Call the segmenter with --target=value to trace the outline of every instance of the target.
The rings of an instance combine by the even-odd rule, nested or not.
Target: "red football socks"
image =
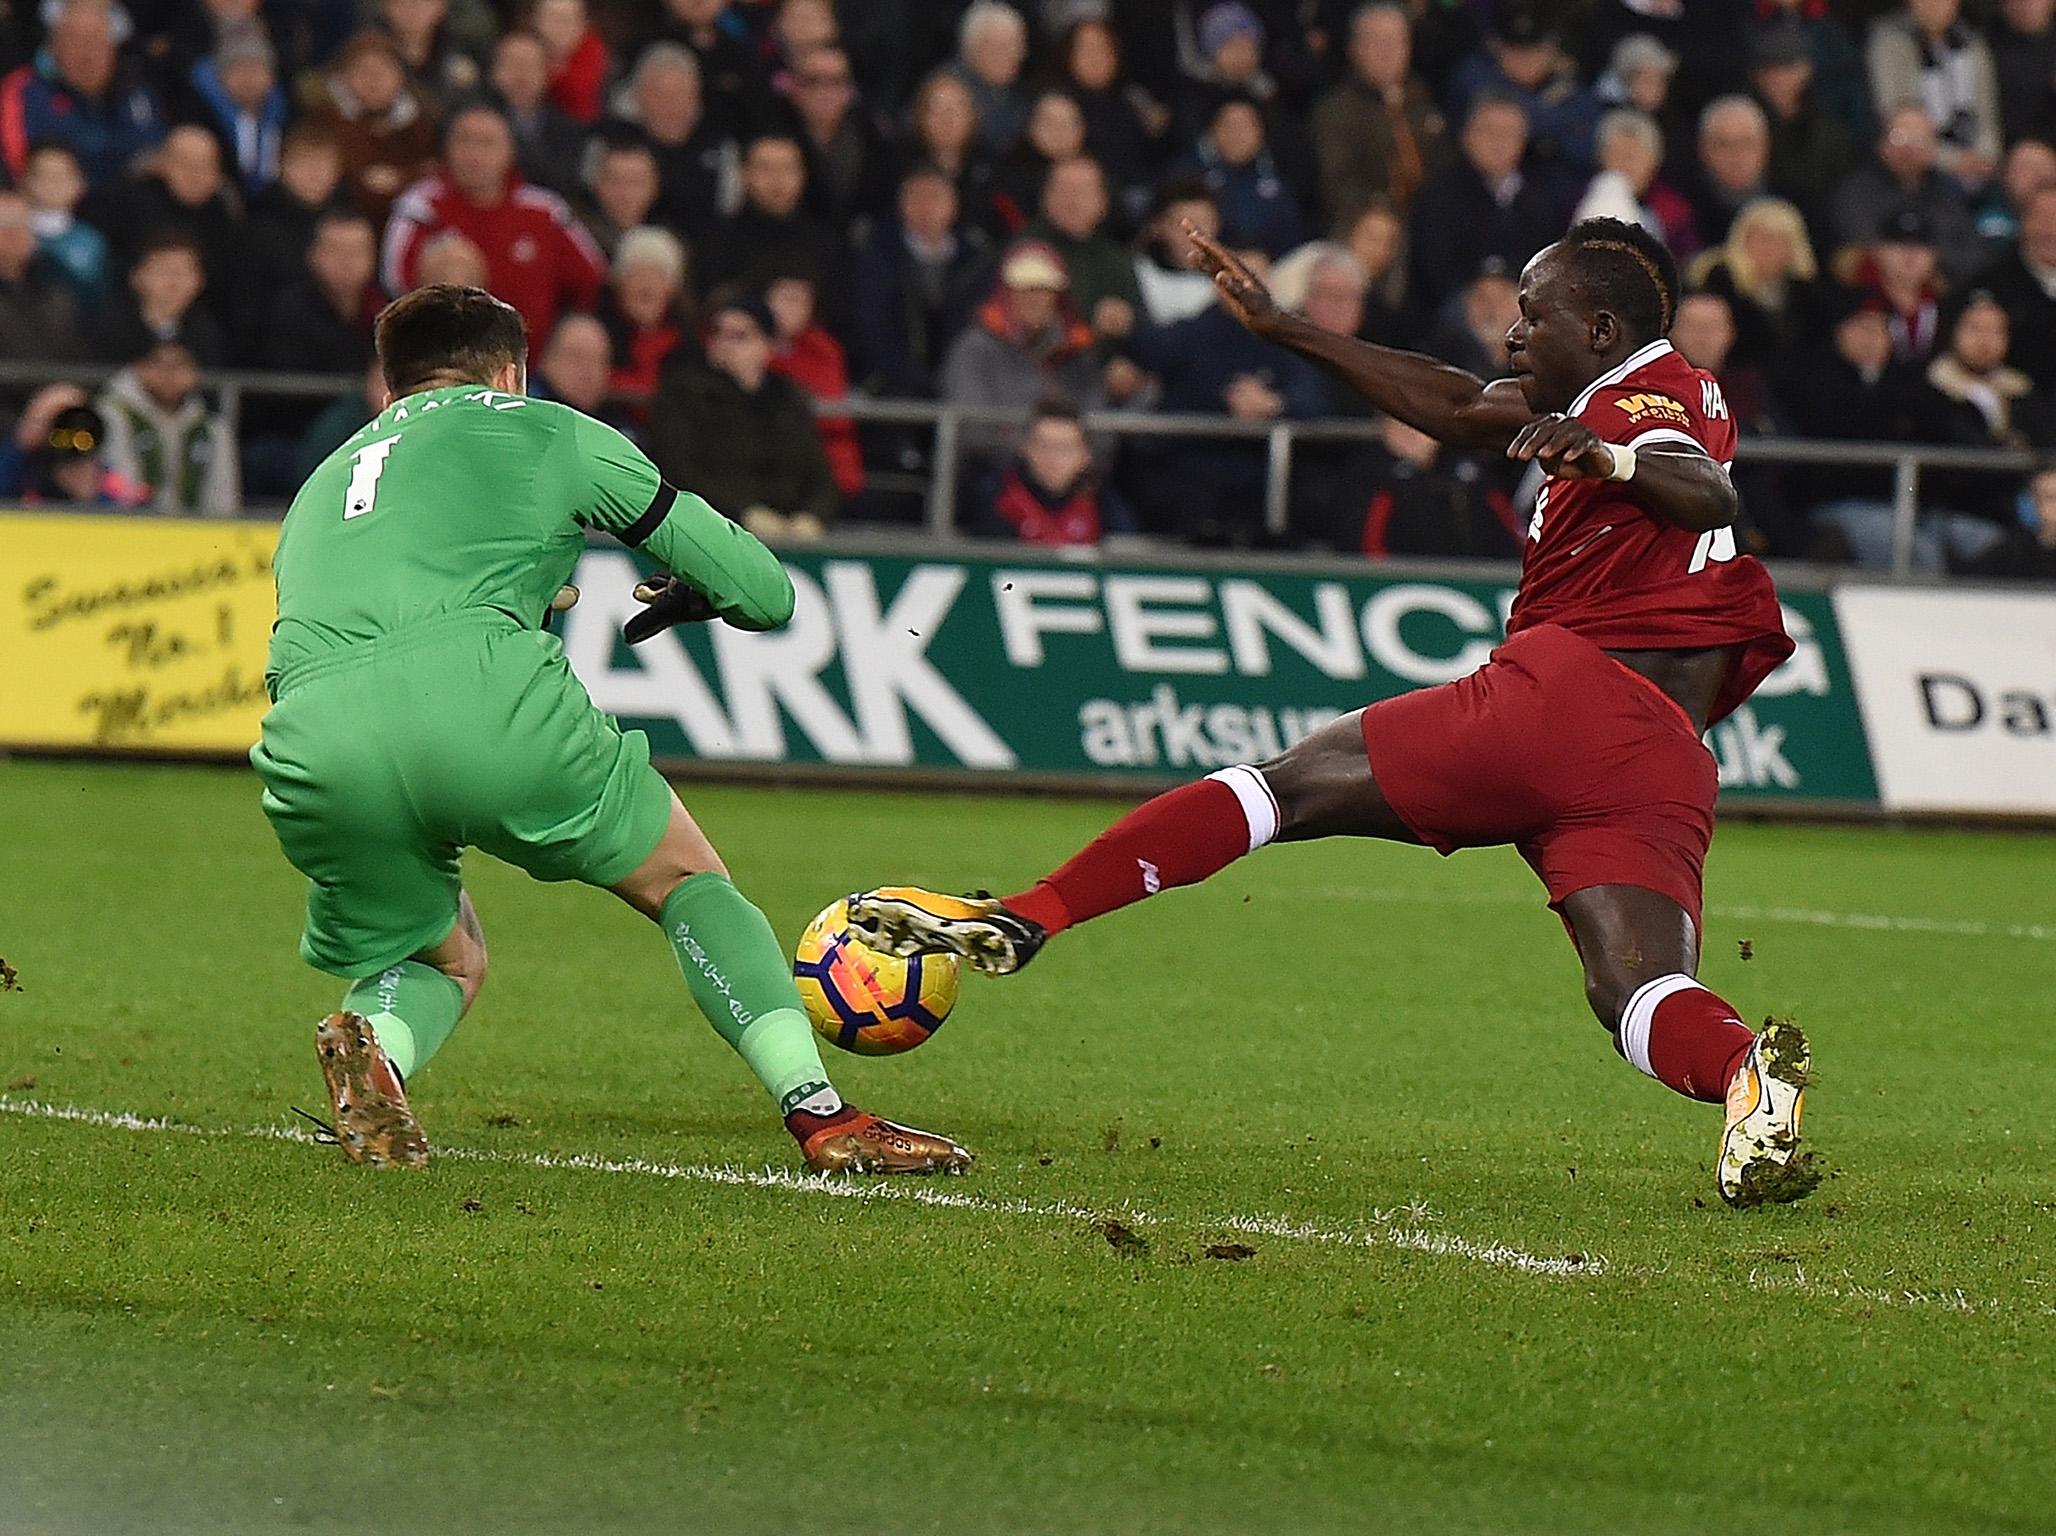
[[[1279,813],[1269,787],[1256,769],[1236,766],[1161,795],[1114,823],[1069,861],[1028,890],[1002,899],[1004,907],[1053,933],[1171,888],[1201,882],[1272,839],[1278,829]]]
[[[867,1119],[865,1113],[845,1103],[840,1103],[833,1111],[816,1112],[797,1106],[783,1117],[785,1126],[805,1153],[814,1140],[828,1133],[850,1128]]]
[[[1688,976],[1672,974],[1647,982],[1632,995],[1622,1013],[1619,1036],[1622,1052],[1633,1065],[1686,1097],[1719,1103],[1755,1037],[1730,1004]]]

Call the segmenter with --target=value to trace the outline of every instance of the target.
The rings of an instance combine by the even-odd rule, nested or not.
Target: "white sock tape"
[[[1649,1039],[1655,1011],[1663,1001],[1679,992],[1690,989],[1706,990],[1696,980],[1681,973],[1671,973],[1646,982],[1632,994],[1622,1010],[1619,1029],[1623,1052],[1630,1063],[1650,1077],[1656,1076],[1649,1057]]]
[[[1253,766],[1237,765],[1208,774],[1208,779],[1224,783],[1234,792],[1245,817],[1249,834],[1249,851],[1253,852],[1270,842],[1277,834],[1280,818],[1277,802],[1261,772]]]

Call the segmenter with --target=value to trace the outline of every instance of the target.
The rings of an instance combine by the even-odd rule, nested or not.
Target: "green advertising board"
[[[600,706],[649,733],[659,759],[1138,784],[1182,779],[1274,754],[1327,721],[1379,698],[1461,677],[1483,662],[1501,634],[1513,583],[1419,578],[1348,565],[1266,568],[1064,560],[1037,553],[917,555],[829,551],[787,555],[799,594],[794,624],[776,635],[747,635],[716,624],[670,633],[631,651],[618,638],[638,569],[626,554],[594,547],[575,577],[585,595],[563,629],[568,655]],[[1785,599],[1798,653],[1751,701],[1710,735],[1726,790],[1736,801],[1875,802],[1876,789],[1832,609],[1825,596],[1800,592]]]

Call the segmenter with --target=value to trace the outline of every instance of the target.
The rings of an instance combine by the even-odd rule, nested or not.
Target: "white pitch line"
[[[1754,1289],[1765,1292],[1790,1291],[1836,1299],[1858,1300],[1877,1305],[1933,1308],[1966,1314],[2001,1313],[2011,1310],[2008,1304],[1996,1298],[1976,1298],[1957,1287],[1931,1288],[1895,1288],[1866,1285],[1852,1281],[1840,1283],[1810,1279],[1801,1268],[1789,1274],[1766,1274],[1752,1269],[1746,1282]],[[2056,1316],[2056,1305],[2044,1304],[2029,1309],[2043,1315]]]
[[[584,1154],[518,1153],[438,1145],[437,1158],[491,1165],[636,1176],[863,1201],[899,1201],[936,1208],[1057,1221],[1097,1221],[1110,1213],[1066,1201],[1034,1201],[976,1195],[905,1182],[859,1181],[767,1168],[755,1171],[734,1166],[661,1163]],[[1122,1221],[1143,1226],[1223,1230],[1321,1246],[1369,1249],[1388,1248],[1456,1258],[1502,1270],[1551,1279],[1589,1279],[1609,1272],[1608,1262],[1597,1253],[1561,1258],[1540,1256],[1504,1243],[1478,1241],[1421,1225],[1418,1206],[1396,1210],[1372,1209],[1368,1226],[1338,1230],[1266,1215],[1228,1215],[1176,1221],[1128,1207],[1115,1212]],[[312,1134],[281,1125],[213,1129],[152,1117],[0,1097],[0,1113],[129,1132],[271,1140],[316,1145]]]
[[[585,1154],[522,1154],[461,1147],[438,1147],[438,1158],[482,1164],[638,1176],[847,1199],[909,1202],[930,1207],[1045,1220],[1091,1222],[1105,1219],[1109,1212],[1064,1201],[1039,1202],[965,1194],[911,1183],[861,1182],[767,1168],[756,1172],[732,1166],[666,1164]],[[1328,1247],[1387,1248],[1453,1257],[1495,1268],[1549,1279],[1591,1279],[1613,1272],[1609,1261],[1597,1254],[1551,1259],[1499,1242],[1482,1243],[1420,1224],[1429,1207],[1418,1205],[1390,1210],[1372,1209],[1370,1225],[1356,1230],[1331,1229],[1269,1216],[1231,1214],[1182,1222],[1187,1228],[1214,1229]],[[1861,1284],[1845,1274],[1841,1283],[1811,1279],[1800,1269],[1781,1275],[1752,1269],[1745,1283],[1758,1292],[1791,1292],[1811,1297],[1984,1315],[2013,1312],[2013,1305],[1994,1298],[1975,1298],[1959,1287],[1894,1288]],[[281,1141],[301,1145],[318,1145],[312,1134],[285,1125],[214,1129],[131,1113],[80,1108],[0,1096],[0,1113],[130,1132]],[[1139,1226],[1166,1226],[1171,1220],[1124,1207],[1118,1217]],[[2040,1315],[2056,1316],[2056,1304],[2027,1308]]]
[[[1923,933],[1952,936],[1997,937],[2045,942],[2056,941],[2056,925],[2000,923],[1971,919],[1948,919],[1830,911],[1796,908],[1741,905],[1709,907],[1710,915],[1737,921],[1757,921],[1858,930]]]
[[[1742,904],[1707,906],[1706,916],[1732,921],[1778,923],[1856,931],[1920,933],[1960,937],[1991,937],[2056,943],[2056,924],[2006,923],[1975,919],[1953,919]],[[1527,906],[1540,903],[1541,896],[1472,892],[1426,892],[1409,888],[1340,886],[1324,888],[1303,893],[1316,899],[1351,900],[1385,904],[1484,906]]]

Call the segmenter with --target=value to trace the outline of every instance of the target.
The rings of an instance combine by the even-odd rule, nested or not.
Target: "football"
[[[902,959],[871,947],[847,928],[846,902],[840,899],[819,913],[803,932],[796,951],[794,972],[807,1012],[819,1036],[844,1050],[861,1055],[888,1055],[909,1051],[929,1039],[943,1025],[956,1001],[960,984],[959,962],[953,955],[928,955]]]

